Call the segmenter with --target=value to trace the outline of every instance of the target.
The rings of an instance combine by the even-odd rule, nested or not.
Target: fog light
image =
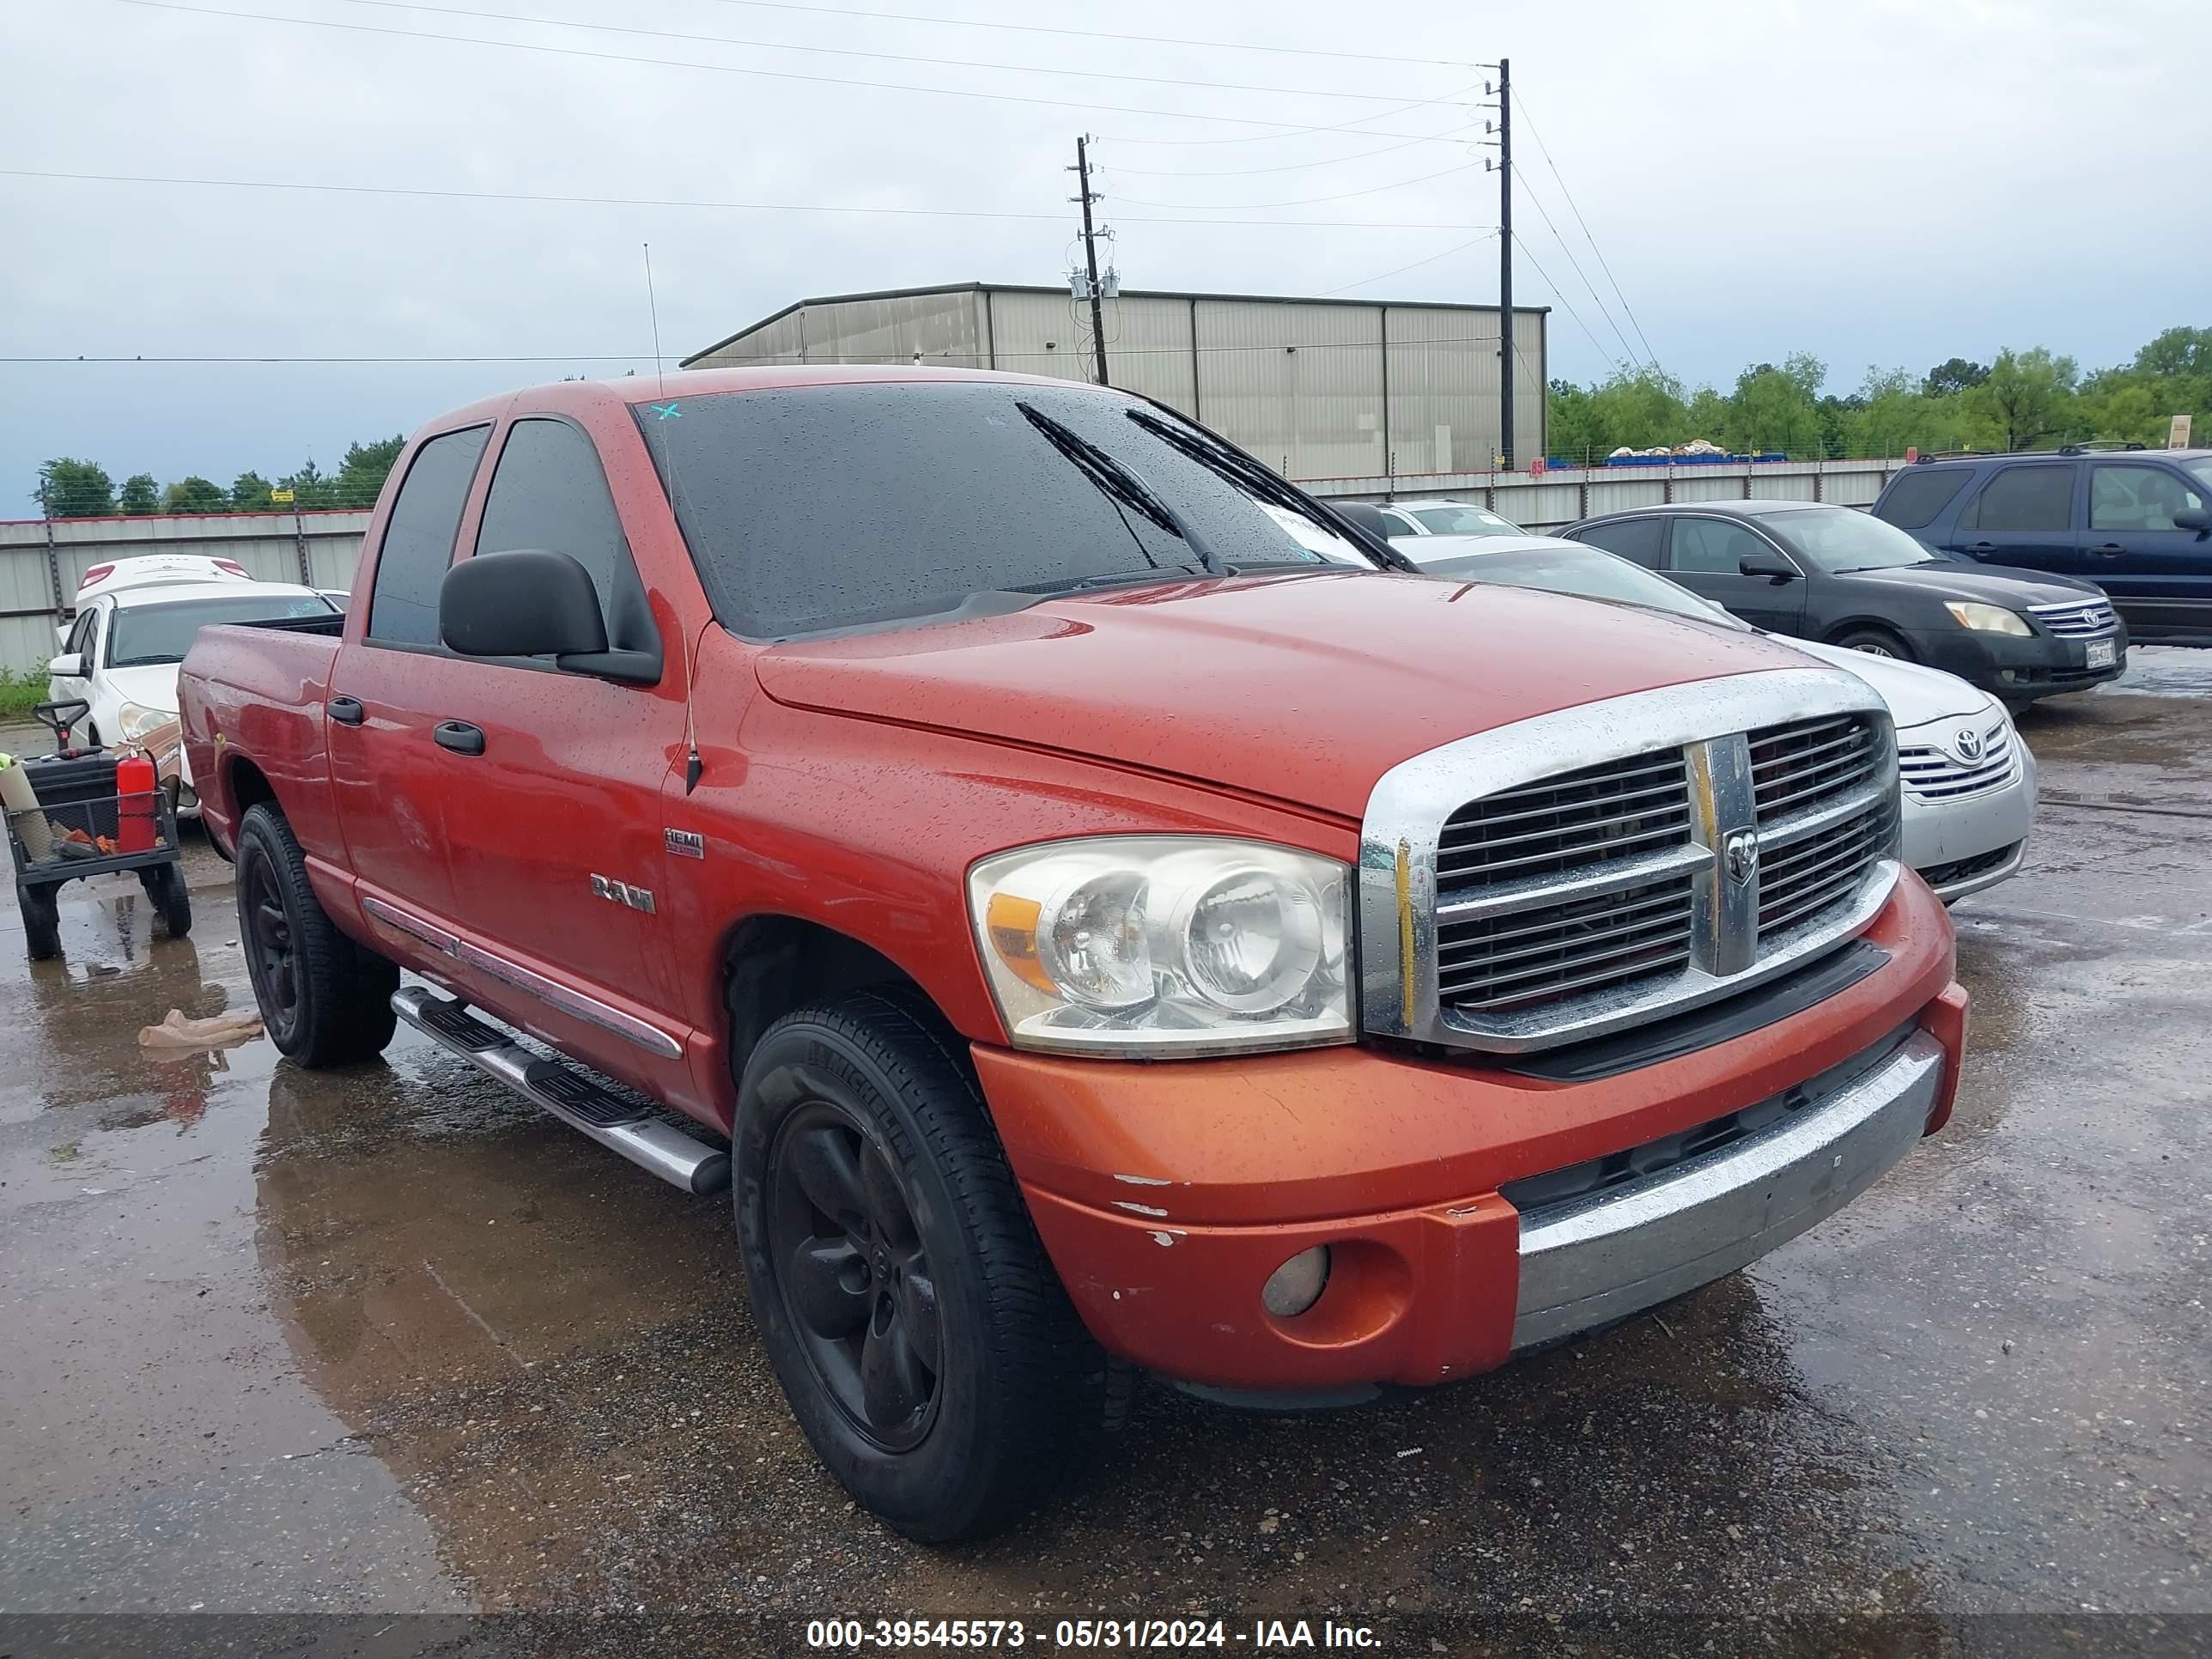
[[[1289,1318],[1304,1313],[1317,1301],[1328,1281],[1331,1253],[1327,1246],[1316,1246],[1293,1255],[1279,1267],[1262,1287],[1262,1304],[1267,1311],[1276,1317]]]

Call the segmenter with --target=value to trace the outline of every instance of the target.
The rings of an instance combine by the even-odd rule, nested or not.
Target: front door
[[[2092,462],[2081,574],[2104,588],[2132,626],[2162,631],[2212,632],[2212,533],[2175,525],[2177,514],[2203,510],[2209,491],[2172,466],[2139,460]]]
[[[1796,562],[1757,532],[1733,520],[1685,515],[1673,518],[1664,569],[1672,579],[1756,627],[1792,636],[1802,633],[1807,583],[1802,574],[1788,580],[1743,574],[1740,567],[1745,557],[1765,556],[1794,565]]]
[[[73,676],[51,675],[47,698],[57,702],[82,698],[88,702],[92,697],[91,675],[97,666],[97,652],[102,644],[101,625],[104,606],[95,604],[81,611],[58,654],[80,656],[83,672]],[[75,736],[83,740],[90,711],[76,717]],[[112,739],[115,732],[102,734]]]
[[[1952,550],[1983,562],[2068,575],[2081,574],[2075,508],[2080,465],[2069,459],[2018,462],[1998,469],[1960,513]]]

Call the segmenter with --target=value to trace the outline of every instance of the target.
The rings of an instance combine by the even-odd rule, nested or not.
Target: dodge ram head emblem
[[[1759,855],[1758,837],[1754,831],[1741,830],[1728,834],[1723,847],[1725,867],[1730,879],[1739,884],[1748,884],[1758,870]]]
[[[1970,727],[1959,730],[1954,735],[1953,744],[1955,754],[1960,762],[1971,764],[1980,760],[1984,750],[1984,739],[1981,733]]]

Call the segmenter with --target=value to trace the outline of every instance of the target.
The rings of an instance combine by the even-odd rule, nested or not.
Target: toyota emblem
[[[1757,872],[1759,858],[1759,841],[1754,831],[1742,830],[1729,834],[1724,843],[1725,865],[1729,877],[1738,884],[1747,884]]]
[[[1954,749],[1959,759],[1963,763],[1971,764],[1982,759],[1985,742],[1981,733],[1971,728],[1962,728],[1954,734]]]

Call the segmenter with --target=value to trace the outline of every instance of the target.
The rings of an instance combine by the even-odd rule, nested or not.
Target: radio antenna
[[[685,763],[685,791],[687,797],[696,789],[704,767],[696,740],[693,641],[689,635],[684,636]],[[662,402],[653,409],[657,422],[680,416],[681,410],[666,395],[665,368],[658,318],[657,302],[648,241],[641,244],[655,357],[657,393]],[[676,483],[677,461],[673,441],[665,443],[672,507],[681,492]]]

